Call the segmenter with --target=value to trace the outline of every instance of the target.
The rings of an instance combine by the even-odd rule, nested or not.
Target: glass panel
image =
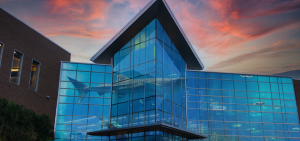
[[[155,59],[155,39],[152,39],[146,42],[146,62],[147,62],[151,61]]]
[[[90,82],[90,72],[82,72],[78,71],[77,74],[77,81],[84,82]]]
[[[257,76],[250,75],[246,75],[246,81],[257,81]]]
[[[10,82],[12,82],[18,84],[19,84],[20,77],[21,73],[22,65],[23,58],[23,54],[19,52],[15,51],[14,50],[14,55],[12,67],[11,72],[10,78]]]
[[[233,81],[223,80],[222,81],[222,89],[229,90],[234,90]]]
[[[166,46],[165,45],[163,51],[163,55],[164,61],[163,59],[163,64],[168,66],[170,69],[172,66],[172,51],[170,47]]]
[[[58,108],[59,110],[57,112],[58,115],[72,115],[73,111],[73,104],[58,104]]]
[[[155,109],[155,97],[149,97],[151,98],[146,98],[146,110],[150,110]]]
[[[61,81],[76,81],[76,71],[70,71],[62,70],[61,73]]]
[[[163,29],[161,25],[157,19],[156,21],[156,25],[157,29],[156,27],[157,31],[157,38],[161,41],[163,41]]]
[[[234,84],[235,90],[239,90],[246,91],[246,86],[245,81],[234,81]]]
[[[92,71],[103,72],[105,72],[105,66],[101,65],[92,65]]]
[[[292,78],[281,78],[283,84],[284,83],[293,83],[293,82]]]
[[[29,84],[29,88],[36,91],[37,90],[38,82],[39,71],[40,67],[40,63],[34,60],[33,59],[31,70],[30,80]]]
[[[185,77],[191,77],[198,78],[198,72],[194,71],[187,71],[186,74],[187,76]]]
[[[282,84],[284,94],[285,93],[294,93],[294,89],[293,84]]]
[[[259,91],[266,92],[271,92],[270,87],[270,83],[261,83],[260,81],[259,86]]]
[[[85,64],[78,64],[77,70],[86,71],[91,71],[91,65]]]
[[[146,40],[148,40],[154,38],[156,34],[155,25],[155,21],[157,20],[154,20],[150,22],[146,27]]]
[[[234,75],[234,80],[245,80],[246,75],[239,74],[235,74],[237,75]]]
[[[156,53],[156,57],[158,57],[156,59],[161,62],[163,62],[163,44],[160,40],[156,40],[156,51],[155,49]]]
[[[269,80],[270,82],[269,77],[265,76],[258,76],[258,81],[265,82],[269,82]]]
[[[208,80],[210,90],[211,89],[221,89],[221,80]]]
[[[185,81],[187,81],[187,87],[194,88],[198,88],[199,83],[198,85],[198,79],[189,78]],[[200,81],[203,82],[203,81],[204,80]]]
[[[93,82],[104,83],[105,81],[104,82],[105,78],[105,73],[96,73],[92,72],[91,75],[91,82]]]
[[[63,63],[62,69],[72,70],[76,70],[77,68],[77,64],[73,63]]]
[[[221,74],[221,79],[226,79],[233,80],[233,75],[231,74]]]
[[[208,73],[210,79],[211,78],[216,79],[220,79],[220,74],[218,73]]]
[[[247,86],[247,91],[258,91],[258,83],[256,82],[246,82]]]
[[[164,42],[167,46],[171,47],[171,40],[165,31],[164,32]]]

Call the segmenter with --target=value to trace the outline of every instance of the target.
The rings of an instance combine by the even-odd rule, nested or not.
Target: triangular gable
[[[119,32],[92,57],[91,60],[96,63],[111,64],[112,59],[113,55],[123,47],[137,34],[145,27],[154,19],[157,18],[160,22],[162,26],[165,30],[176,47],[176,51],[178,51],[181,55],[187,64],[187,69],[198,70],[202,70],[204,67],[201,61],[192,47],[190,43],[175,18],[175,17],[168,6],[165,0],[152,0]]]

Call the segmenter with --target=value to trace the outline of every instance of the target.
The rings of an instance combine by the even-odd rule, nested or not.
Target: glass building
[[[291,78],[268,76],[262,76],[241,74],[216,73],[199,71],[187,71],[186,79],[187,81],[187,109],[188,129],[192,131],[208,135],[211,140],[229,140],[234,141],[238,140],[247,141],[273,141],[300,140],[299,123],[294,91],[293,82]]]
[[[112,102],[112,107],[111,122],[113,126],[119,128],[131,126],[148,124],[157,122],[161,122],[182,128],[186,128],[186,106],[185,81],[184,77],[185,73],[185,62],[178,52],[176,48],[165,31],[163,29],[158,20],[156,18],[140,32],[119,51],[114,56],[114,68]]]
[[[88,141],[143,141],[162,140],[169,141],[201,140],[212,141],[259,141],[280,140],[289,141],[300,140],[300,129],[292,78],[242,74],[215,73],[201,71],[204,67],[184,34],[165,1],[166,0],[153,0],[148,4],[111,40],[90,59],[96,64],[66,62],[62,62],[61,67],[60,85],[55,126],[55,141],[71,141],[75,140]]]
[[[62,62],[61,69],[59,94],[56,117],[56,121],[55,138],[62,140],[78,140],[85,139],[101,139],[101,137],[93,136],[89,136],[85,134],[90,131],[104,130],[109,128],[110,115],[111,99],[112,73],[112,66],[107,65],[89,64],[83,64],[66,62]]]

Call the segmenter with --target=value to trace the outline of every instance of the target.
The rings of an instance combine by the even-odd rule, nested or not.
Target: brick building
[[[0,97],[14,101],[20,105],[24,105],[27,109],[31,109],[35,111],[39,114],[46,114],[50,116],[52,122],[54,122],[57,99],[57,93],[60,69],[60,61],[70,61],[70,53],[54,43],[7,12],[0,8],[0,51]]]

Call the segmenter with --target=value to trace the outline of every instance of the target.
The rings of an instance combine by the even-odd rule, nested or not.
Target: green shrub
[[[52,133],[53,126],[48,115],[39,115],[35,112],[31,110],[28,110],[22,106],[17,104],[14,102],[9,100],[8,102],[5,98],[0,98],[0,140],[3,141],[42,141],[51,140],[53,136],[53,131]]]

